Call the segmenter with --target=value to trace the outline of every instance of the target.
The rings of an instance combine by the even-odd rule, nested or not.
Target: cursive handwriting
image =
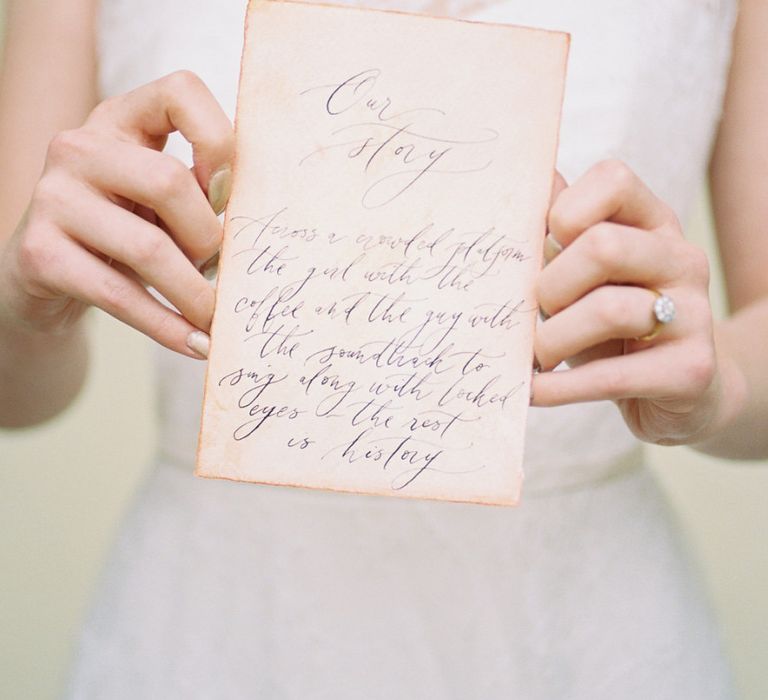
[[[339,153],[343,159],[359,164],[363,178],[360,202],[365,209],[375,209],[386,205],[408,192],[421,180],[438,175],[456,176],[482,172],[493,162],[484,146],[491,144],[498,138],[498,132],[488,128],[477,129],[478,136],[445,134],[446,112],[436,107],[397,108],[389,95],[378,91],[383,72],[376,67],[354,73],[340,81],[307,88],[300,95],[320,95],[323,112],[333,119],[334,127],[328,134],[330,140],[303,156],[299,166],[323,154]]]

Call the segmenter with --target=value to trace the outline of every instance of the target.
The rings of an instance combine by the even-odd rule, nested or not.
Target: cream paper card
[[[568,42],[565,33],[329,5],[256,0],[249,7],[236,123],[237,145],[234,188],[227,211],[196,473],[200,476],[343,491],[494,504],[515,504],[519,497],[536,309],[534,294],[554,166]]]

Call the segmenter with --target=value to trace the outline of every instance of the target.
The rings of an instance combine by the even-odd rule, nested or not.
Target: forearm
[[[768,214],[766,183],[768,172],[768,133],[763,122],[768,102],[768,85],[764,78],[768,65],[764,39],[768,26],[768,4],[761,0],[741,0],[733,44],[733,51],[724,107],[710,166],[710,181],[715,228],[718,238],[729,306],[733,314],[719,325],[717,339],[723,374],[721,389],[723,409],[711,432],[695,447],[710,454],[735,458],[768,458],[768,323],[768,248],[765,244],[764,223]]]
[[[708,454],[735,459],[763,459],[768,457],[768,356],[765,351],[768,346],[768,297],[747,305],[719,324],[715,333],[720,363],[719,390],[721,399],[718,414],[703,439],[691,447]]]
[[[56,132],[81,123],[95,102],[95,32],[96,0],[10,0],[5,3],[6,16],[4,49],[0,77],[0,152],[5,168],[0,196],[0,255],[29,202],[31,192],[40,174],[48,142]],[[5,280],[0,280],[0,425],[10,427],[30,425],[50,418],[69,404],[83,383],[87,362],[85,330],[81,321],[56,334],[22,327],[7,311],[8,295]]]

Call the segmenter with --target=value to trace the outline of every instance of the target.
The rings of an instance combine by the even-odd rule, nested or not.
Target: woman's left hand
[[[561,185],[553,200],[548,219],[549,235],[544,247],[547,264],[540,275],[537,291],[544,321],[538,325],[534,351],[541,371],[534,375],[532,405],[547,406],[604,399],[615,400],[631,430],[642,440],[663,444],[690,443],[700,438],[717,416],[720,388],[708,292],[709,266],[705,253],[685,240],[676,215],[621,161],[602,161],[570,186]],[[657,293],[671,297],[677,316],[669,323],[660,323],[653,313]],[[551,372],[561,361],[567,361],[571,370]]]

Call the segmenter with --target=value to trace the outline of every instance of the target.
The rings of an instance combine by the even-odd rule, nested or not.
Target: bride
[[[545,318],[538,329],[524,501],[518,509],[496,509],[274,489],[195,480],[191,474],[214,293],[201,271],[218,250],[231,178],[233,112],[245,2],[190,0],[10,0],[0,99],[0,153],[13,172],[0,189],[0,419],[5,426],[29,426],[61,412],[76,396],[87,370],[84,310],[95,305],[158,342],[161,435],[156,464],[121,530],[83,631],[69,689],[71,698],[281,697],[292,698],[731,698],[732,692],[715,627],[656,486],[636,443],[689,444],[711,454],[744,459],[768,456],[768,370],[760,339],[768,334],[768,249],[762,240],[768,137],[765,127],[768,5],[753,0],[734,0],[663,0],[372,2],[360,4],[565,30],[573,36],[559,158],[537,298]],[[732,315],[715,326],[708,301],[708,260],[685,239],[680,225],[707,162]],[[186,166],[183,142],[167,138],[177,130],[192,146],[192,170]],[[161,305],[146,287],[157,289],[176,309]],[[572,369],[551,371],[567,359]]]

